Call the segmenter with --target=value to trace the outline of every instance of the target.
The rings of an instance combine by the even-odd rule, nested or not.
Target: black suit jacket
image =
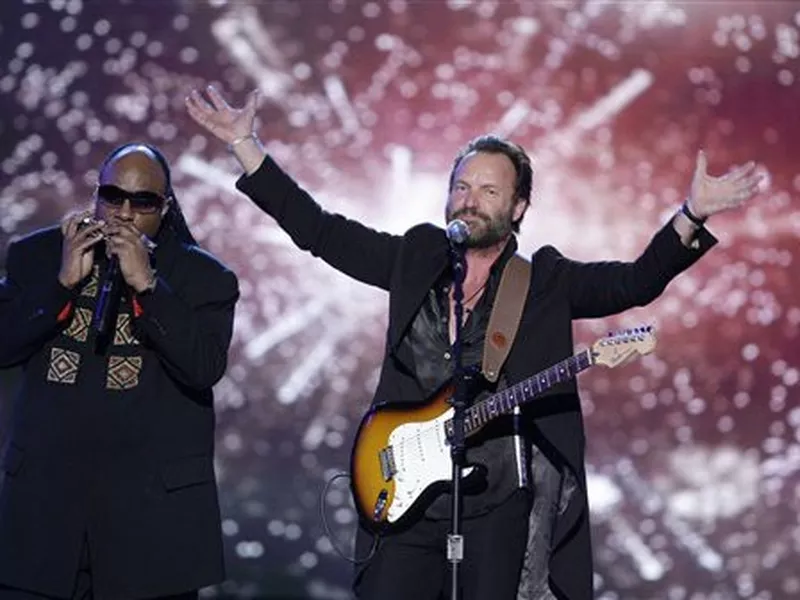
[[[10,245],[7,256],[7,276],[0,286],[0,367],[23,366],[22,384],[14,406],[11,429],[0,462],[0,583],[53,596],[68,597],[72,592],[83,542],[88,538],[95,598],[121,600],[179,593],[221,581],[224,576],[218,500],[213,466],[214,416],[211,388],[225,372],[238,287],[236,276],[203,250],[179,243],[166,228],[158,237],[153,259],[159,280],[154,292],[122,301],[113,341],[104,355],[95,355],[89,323],[102,273],[95,272],[80,289],[69,291],[57,282],[63,236],[56,228],[39,231]]]
[[[380,233],[340,215],[327,213],[268,157],[255,173],[238,181],[236,186],[251,197],[262,209],[275,218],[297,245],[358,280],[390,292],[390,301],[386,351],[373,403],[425,400],[411,368],[411,357],[402,355],[406,347],[400,343],[429,290],[448,264],[448,242],[443,230],[430,224],[417,225],[402,236]],[[651,302],[662,292],[670,280],[693,263],[717,241],[706,230],[700,230],[693,250],[684,246],[670,223],[659,230],[637,261],[582,263],[567,259],[551,246],[543,247],[532,256],[532,280],[520,327],[504,369],[511,385],[573,354],[572,320],[605,316]],[[554,386],[526,412],[534,442],[557,467],[569,469],[579,485],[565,512],[558,517],[555,527],[550,564],[551,586],[560,597],[579,600],[592,598],[592,562],[584,463],[585,438],[577,386],[573,381]],[[371,541],[359,535],[358,556],[366,556]]]

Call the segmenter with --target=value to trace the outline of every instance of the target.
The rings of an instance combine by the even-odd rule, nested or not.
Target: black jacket
[[[400,343],[427,293],[448,264],[448,242],[443,230],[430,224],[418,225],[401,237],[378,232],[339,215],[327,213],[268,157],[258,171],[237,181],[237,187],[252,198],[264,211],[273,216],[298,246],[358,280],[390,292],[389,320],[384,361],[373,403],[425,400],[409,365],[414,363],[402,351],[408,348]],[[698,232],[696,249],[685,248],[670,223],[657,233],[641,256],[633,263],[613,262],[582,263],[567,259],[550,245],[542,248],[532,256],[532,281],[521,324],[504,369],[510,385],[573,355],[572,320],[603,316],[647,304],[659,296],[671,279],[692,264],[717,241],[705,229]],[[592,599],[592,559],[584,461],[585,435],[575,381],[554,386],[527,411],[534,442],[556,467],[570,469],[579,487],[555,525],[550,563],[551,586],[560,597],[576,600]],[[366,556],[371,542],[360,534],[357,555]]]
[[[59,228],[39,231],[10,245],[7,256],[7,276],[0,287],[0,367],[23,366],[22,386],[15,402],[9,438],[0,461],[0,583],[48,595],[68,597],[72,592],[84,538],[89,542],[95,598],[121,600],[173,594],[220,582],[224,576],[219,510],[213,463],[215,423],[211,389],[225,370],[239,286],[235,275],[202,249],[180,244],[167,229],[161,232],[153,258],[159,280],[153,292],[122,301],[113,342],[102,356],[94,352],[93,335],[88,326],[102,273],[95,272],[80,289],[71,292],[58,284],[62,238]]]

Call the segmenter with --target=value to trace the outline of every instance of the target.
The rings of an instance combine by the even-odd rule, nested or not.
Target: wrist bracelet
[[[155,289],[157,285],[157,271],[153,269],[152,275],[148,284],[141,292],[139,292],[140,295],[144,294],[148,294],[152,293]]]
[[[681,207],[681,212],[695,225],[700,228],[704,226],[707,216],[702,218],[698,217],[692,213],[688,206],[688,201],[685,201]]]
[[[233,151],[235,146],[249,139],[256,139],[255,131],[248,134],[237,138],[232,141],[228,146],[228,151]]]

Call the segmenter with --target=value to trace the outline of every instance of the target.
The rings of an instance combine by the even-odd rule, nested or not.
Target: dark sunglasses
[[[99,198],[104,204],[118,208],[123,206],[126,200],[130,201],[131,210],[139,213],[150,214],[158,212],[163,208],[166,203],[166,198],[157,193],[149,191],[143,191],[131,192],[114,185],[107,184],[98,186],[97,194]]]

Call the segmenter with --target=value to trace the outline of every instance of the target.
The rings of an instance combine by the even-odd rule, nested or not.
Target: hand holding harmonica
[[[92,210],[72,214],[63,220],[61,227],[63,238],[61,267],[58,278],[59,282],[66,288],[72,289],[90,274],[93,263],[93,248],[103,237],[104,222],[92,220]]]

